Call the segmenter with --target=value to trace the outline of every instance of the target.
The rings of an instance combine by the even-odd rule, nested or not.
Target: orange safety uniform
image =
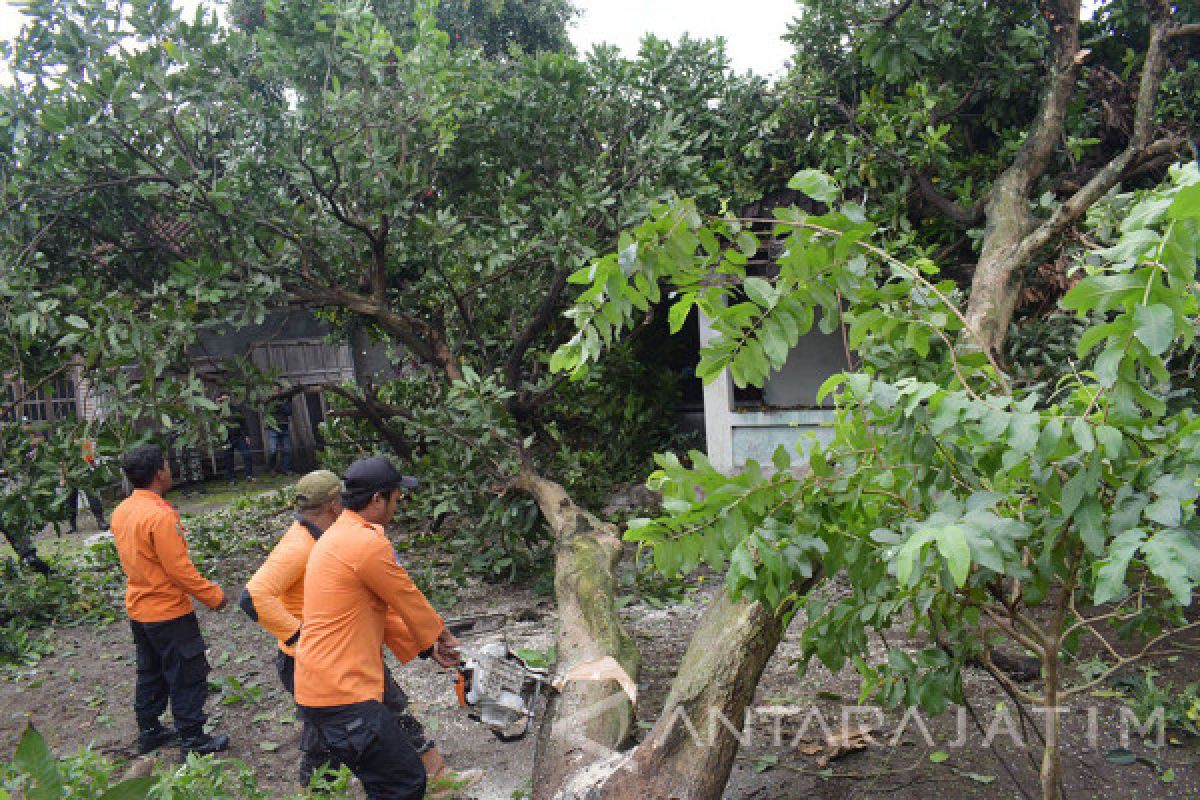
[[[345,510],[314,545],[308,561],[304,592],[304,617],[296,654],[295,699],[300,706],[327,707],[384,699],[384,672],[382,648],[385,641],[402,662],[431,647],[444,629],[444,622],[398,562],[397,555],[381,526],[373,525],[353,511]]]
[[[315,541],[313,535],[298,520],[291,525],[260,567],[247,583],[245,588],[251,599],[260,625],[279,640],[279,649],[289,655],[295,655],[294,646],[286,644],[300,629],[303,618],[305,575],[306,565]]]
[[[304,617],[305,574],[309,557],[316,542],[314,535],[303,523],[295,521],[284,534],[264,562],[247,583],[245,588],[253,607],[255,621],[278,639],[278,649],[290,656],[295,656],[295,644],[289,644],[301,630]],[[388,608],[384,641],[402,663],[410,661],[422,648],[415,649],[411,634],[403,620],[392,610]]]
[[[219,606],[225,597],[218,585],[202,577],[190,560],[184,530],[178,512],[158,494],[144,489],[136,489],[113,512],[110,525],[122,567],[127,577],[126,608],[130,619],[142,623],[161,622],[178,618],[195,610],[189,594],[211,608]]]

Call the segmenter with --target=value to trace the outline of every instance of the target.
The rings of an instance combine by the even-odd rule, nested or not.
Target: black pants
[[[426,775],[422,761],[395,715],[381,702],[372,700],[353,704],[330,707],[298,707],[305,722],[312,727],[318,746],[349,767],[362,783],[369,800],[420,800],[425,797]]]
[[[434,748],[435,743],[427,737],[423,725],[408,711],[408,698],[385,665],[384,676],[385,683],[383,705],[393,714],[418,756]],[[302,758],[300,772],[300,782],[307,786],[312,775],[323,765],[328,765],[330,769],[337,769],[341,763],[335,755],[324,748],[314,727],[304,720],[301,740]],[[275,662],[277,673],[282,684],[288,693],[294,695],[294,678],[295,662],[293,657],[281,651],[277,651]]]
[[[203,710],[207,695],[207,677],[210,669],[205,654],[205,645],[195,613],[164,622],[144,623],[130,620],[136,651],[137,678],[134,707],[140,730],[156,728],[169,700],[176,726],[184,737],[201,735],[207,718]]]
[[[238,436],[228,440],[224,453],[224,465],[227,479],[232,482],[235,478],[235,450],[240,453],[243,460],[245,478],[249,481],[253,476],[253,460],[251,452],[245,438]]]

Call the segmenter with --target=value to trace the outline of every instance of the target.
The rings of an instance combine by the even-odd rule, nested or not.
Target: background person
[[[425,795],[426,771],[408,733],[384,702],[387,693],[382,647],[385,640],[403,663],[427,649],[438,664],[447,667],[459,664],[458,643],[404,569],[383,530],[400,502],[402,486],[416,484],[399,473],[385,457],[358,460],[345,472],[344,511],[314,545],[307,567],[304,594],[304,619],[296,654],[295,697],[302,716],[314,727],[318,745],[331,753],[359,777],[370,800],[418,800]]]
[[[121,467],[135,490],[112,513],[111,528],[126,581],[125,601],[136,650],[137,676],[134,707],[139,729],[138,752],[147,753],[179,736],[183,759],[190,753],[207,754],[227,749],[229,736],[205,734],[208,663],[191,596],[217,611],[224,609],[228,603],[220,586],[202,577],[191,562],[179,513],[162,498],[172,483],[171,469],[158,445],[143,445],[124,454]],[[159,719],[169,700],[176,729],[165,728]]]
[[[271,422],[267,426],[268,440],[267,467],[278,472],[291,473],[292,469],[291,461],[292,451],[290,432],[290,425],[292,413],[292,396],[284,394],[283,386],[277,382],[273,387],[271,403],[269,409]]]
[[[235,450],[242,456],[246,481],[254,481],[253,459],[249,444],[250,444],[248,410],[241,403],[232,403],[229,393],[223,393],[217,397],[218,404],[224,406],[227,410],[226,424],[227,428],[227,437],[224,453],[224,463],[227,480],[232,484],[235,480]]]

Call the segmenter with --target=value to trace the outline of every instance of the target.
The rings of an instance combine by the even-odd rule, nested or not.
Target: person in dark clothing
[[[267,467],[279,472],[290,473],[292,452],[290,432],[290,425],[292,413],[292,395],[285,395],[282,385],[277,383],[273,389],[271,404],[269,408],[272,420],[267,427],[268,443]]]
[[[212,609],[222,611],[228,604],[221,587],[199,575],[190,559],[184,531],[177,511],[161,497],[171,486],[171,469],[158,446],[146,445],[132,449],[124,455],[121,466],[135,491],[114,510],[111,522],[114,541],[126,579],[125,602],[135,647],[136,673],[134,709],[139,729],[138,750],[147,754],[179,736],[182,758],[192,753],[208,755],[228,748],[229,737],[204,733],[209,665],[191,597],[195,597]],[[165,728],[159,719],[170,701],[175,728]]]
[[[227,440],[224,452],[224,463],[227,479],[231,484],[235,479],[235,450],[240,453],[243,461],[245,478],[249,481],[254,481],[253,459],[249,446],[250,442],[248,412],[244,405],[231,403],[230,397],[226,392],[217,398],[218,404],[227,407],[229,414],[226,422],[227,428]]]

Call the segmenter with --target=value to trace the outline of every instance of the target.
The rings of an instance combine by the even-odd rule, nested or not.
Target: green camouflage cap
[[[323,505],[339,497],[342,491],[342,483],[335,473],[328,470],[319,470],[309,473],[302,477],[296,484],[296,506],[301,509],[315,508]]]

